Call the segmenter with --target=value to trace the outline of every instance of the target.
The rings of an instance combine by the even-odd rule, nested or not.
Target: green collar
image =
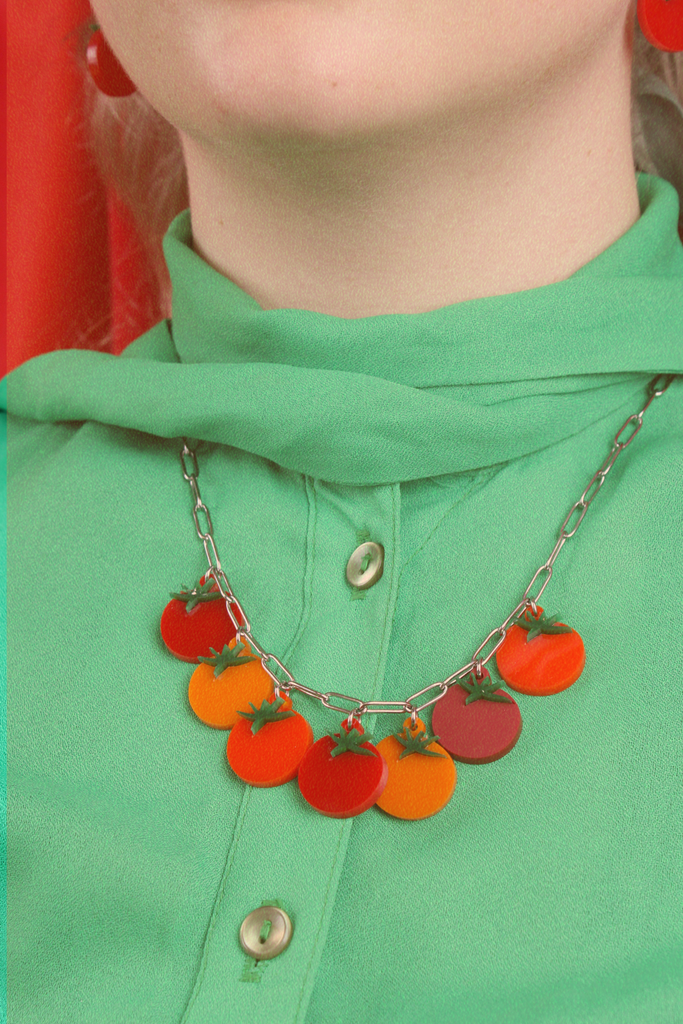
[[[340,483],[379,484],[447,474],[505,462],[554,444],[615,411],[632,412],[646,380],[658,372],[683,372],[683,247],[677,234],[678,195],[664,180],[642,174],[638,180],[642,216],[619,240],[565,281],[517,293],[469,301],[425,313],[345,319],[303,310],[266,310],[192,251],[189,210],[179,215],[170,226],[163,244],[173,286],[173,321],[160,323],[117,357],[95,352],[60,351],[29,361],[9,376],[10,412],[36,420],[94,420],[172,439],[181,435],[236,446],[294,470]]]

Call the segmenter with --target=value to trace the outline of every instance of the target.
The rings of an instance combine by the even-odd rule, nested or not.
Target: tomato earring
[[[683,52],[683,0],[638,0],[637,9],[638,20],[643,33],[650,43],[660,50],[668,52]]]
[[[101,30],[98,27],[90,38],[86,52],[86,60],[89,71],[99,90],[105,95],[118,98],[130,96],[136,92],[137,88],[125,71],[109,46]]]

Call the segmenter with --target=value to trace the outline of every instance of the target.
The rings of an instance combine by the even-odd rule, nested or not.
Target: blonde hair
[[[177,131],[138,93],[126,99],[111,100],[98,91],[87,71],[84,57],[87,40],[92,32],[92,21],[87,21],[79,30],[77,58],[83,69],[86,98],[86,130],[89,146],[105,183],[113,187],[133,215],[159,287],[163,316],[171,316],[171,287],[161,244],[168,226],[175,216],[189,205],[186,170]],[[649,44],[636,23],[632,81],[632,133],[635,170],[658,175],[674,184],[681,198],[681,218],[679,228],[683,239],[683,54],[663,53]]]

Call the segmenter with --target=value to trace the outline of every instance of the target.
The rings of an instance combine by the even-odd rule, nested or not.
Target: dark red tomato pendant
[[[161,618],[161,636],[169,651],[177,658],[185,662],[198,663],[200,657],[210,658],[212,649],[219,651],[235,637],[237,632],[215,583],[202,577],[192,590],[183,589],[166,605]]]
[[[239,711],[240,719],[231,730],[227,745],[227,758],[232,769],[242,780],[255,787],[275,787],[286,783],[294,778],[297,774],[301,760],[314,741],[312,728],[306,719],[293,709],[291,699],[287,696],[277,696],[273,694],[262,702],[259,708],[250,702],[251,712]]]
[[[324,736],[310,747],[299,765],[298,776],[299,787],[304,798],[314,809],[329,817],[344,818],[360,815],[374,805],[386,786],[388,777],[388,766],[376,747],[370,742],[371,736],[365,734],[360,724],[355,721],[350,729],[345,719],[338,733]]]
[[[513,748],[521,734],[522,722],[520,710],[515,700],[494,682],[486,669],[482,669],[482,676],[478,679],[473,672],[458,684],[452,685],[441,699],[436,702],[432,716],[432,729],[439,737],[440,744],[458,761],[474,764],[490,763],[501,758]]]
[[[578,679],[585,665],[585,651],[582,639],[578,633],[567,625],[557,622],[555,617],[547,618],[540,606],[536,606],[536,614],[529,608],[509,627],[505,639],[496,654],[497,667],[501,676],[512,689],[530,695],[551,695],[566,689]]]

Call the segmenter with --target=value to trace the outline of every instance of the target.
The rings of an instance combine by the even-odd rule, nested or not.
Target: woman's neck
[[[388,129],[360,139],[274,138],[249,130],[221,149],[181,134],[188,171],[194,248],[206,261],[252,296],[264,308],[302,308],[346,318],[422,312],[470,299],[525,290],[563,280],[607,248],[637,220],[639,211],[631,145],[630,72],[627,53],[605,53],[581,74],[530,83],[527,97],[516,95],[509,104],[447,112],[440,121]]]

